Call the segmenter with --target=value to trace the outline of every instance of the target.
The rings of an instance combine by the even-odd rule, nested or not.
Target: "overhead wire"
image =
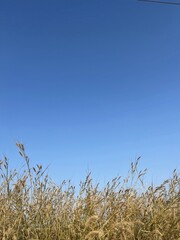
[[[138,0],[136,1],[147,2],[151,3],[164,4],[172,5],[176,5],[180,6],[180,3],[176,2],[162,1],[156,0],[158,1],[154,0]]]

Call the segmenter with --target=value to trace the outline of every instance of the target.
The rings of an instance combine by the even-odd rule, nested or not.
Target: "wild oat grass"
[[[59,186],[52,182],[40,164],[35,167],[31,167],[28,156],[26,155],[23,144],[17,143],[20,155],[24,158],[26,165],[25,170],[21,174],[16,170],[9,170],[8,158],[4,158],[0,163],[0,239],[5,240],[108,240],[175,240],[180,239],[180,179],[178,173],[174,171],[171,179],[167,179],[159,186],[154,186],[144,187],[143,178],[147,171],[137,171],[138,160],[131,165],[131,173],[127,178],[123,180],[119,177],[114,178],[111,182],[108,182],[104,188],[100,188],[99,185],[94,185],[90,174],[86,177],[85,181],[80,183],[80,187],[77,191],[70,181],[64,182]],[[141,185],[141,190],[138,189]]]

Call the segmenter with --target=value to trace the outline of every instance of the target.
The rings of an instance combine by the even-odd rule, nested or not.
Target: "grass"
[[[175,169],[171,178],[166,180],[159,186],[154,186],[144,187],[144,176],[147,170],[141,171],[137,170],[139,158],[135,163],[131,163],[131,169],[126,179],[122,179],[118,177],[107,183],[104,188],[100,188],[98,184],[94,186],[90,173],[86,178],[84,182],[80,182],[80,186],[78,191],[70,182],[63,181],[61,185],[57,186],[46,174],[46,169],[44,170],[40,164],[35,167],[31,167],[28,156],[26,155],[24,147],[21,143],[16,143],[20,154],[24,159],[26,164],[22,173],[18,173],[17,169],[9,170],[8,159],[5,157],[0,163],[0,239],[5,240],[108,240],[175,240],[180,239],[180,177]],[[143,190],[139,190],[140,186]]]

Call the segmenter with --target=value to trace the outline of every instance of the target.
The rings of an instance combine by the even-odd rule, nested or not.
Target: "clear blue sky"
[[[123,175],[128,171],[131,162],[137,156],[142,156],[140,167],[149,169],[149,179],[156,181],[169,177],[174,168],[177,168],[180,162],[180,7],[139,2],[135,0],[45,0],[41,1],[8,0],[0,2],[0,154],[9,156],[13,166],[22,166],[22,160],[18,156],[14,143],[18,140],[22,141],[25,145],[33,164],[42,163],[46,166],[50,163],[49,173],[55,180],[71,178],[76,182],[85,177],[88,170],[92,171],[95,179],[102,181],[110,179],[118,174]]]

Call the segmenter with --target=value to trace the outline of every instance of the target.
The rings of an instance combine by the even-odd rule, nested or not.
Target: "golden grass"
[[[167,179],[159,187],[150,186],[146,188],[143,183],[143,178],[147,171],[137,171],[138,159],[131,167],[130,175],[122,181],[120,177],[115,178],[110,182],[108,182],[104,188],[100,188],[99,185],[94,185],[90,174],[86,177],[85,181],[80,183],[80,187],[77,191],[70,181],[66,183],[65,181],[59,186],[52,182],[41,165],[31,168],[28,157],[22,144],[16,143],[20,154],[25,160],[26,166],[22,174],[18,173],[17,170],[9,170],[8,160],[5,157],[0,163],[0,239],[5,240],[91,240],[175,240],[180,239],[180,179],[178,173],[174,171],[171,179]],[[142,186],[141,192],[138,188]]]

